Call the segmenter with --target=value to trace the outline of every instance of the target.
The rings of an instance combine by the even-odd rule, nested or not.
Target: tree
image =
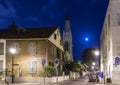
[[[70,61],[67,61],[64,66],[65,72],[67,74],[69,74],[71,70],[73,72],[78,72],[82,69],[84,68],[82,64],[81,63],[77,61],[72,61],[74,62]]]
[[[96,49],[94,48],[87,48],[89,49],[85,49],[83,52],[82,57],[82,63],[87,65],[89,69],[90,68],[91,68],[93,62],[95,62],[95,57],[94,53]]]

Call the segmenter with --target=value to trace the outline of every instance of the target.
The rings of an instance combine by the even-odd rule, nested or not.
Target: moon
[[[86,36],[85,41],[88,41],[88,38]]]

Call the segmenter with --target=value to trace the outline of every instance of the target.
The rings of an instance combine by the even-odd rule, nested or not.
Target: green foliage
[[[66,62],[65,66],[68,71],[79,72],[82,68],[83,70],[83,66],[80,62],[76,61],[72,62],[67,61],[69,62]]]
[[[56,74],[56,70],[55,67],[51,66],[46,66],[45,68],[44,66],[44,71],[46,76],[49,77],[54,76]]]
[[[93,48],[89,48],[85,50],[84,51],[82,55],[82,63],[86,64],[88,67],[91,67],[93,62],[95,62],[95,58],[94,51],[97,49]]]

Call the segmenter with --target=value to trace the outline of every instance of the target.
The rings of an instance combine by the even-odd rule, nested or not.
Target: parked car
[[[89,77],[89,82],[99,82],[99,79],[97,75],[95,74],[91,74]]]

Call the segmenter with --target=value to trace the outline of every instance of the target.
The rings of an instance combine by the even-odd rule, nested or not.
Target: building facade
[[[111,79],[113,84],[120,84],[120,63],[119,65],[120,61],[120,37],[119,39],[120,33],[120,9],[119,11],[120,7],[120,0],[109,0],[109,3],[105,19],[103,27],[101,34],[101,70],[103,73],[104,75],[104,79],[103,77],[102,82],[107,83],[107,80],[108,78]]]
[[[0,44],[1,54],[0,63],[2,63],[0,67],[0,68],[5,69],[6,69],[6,76],[9,77],[12,75],[12,56],[15,56],[14,57],[14,61],[13,59],[14,65],[14,70],[13,72],[15,77],[39,77],[42,72],[43,74],[43,66],[42,62],[44,61],[45,62],[45,66],[50,65],[50,66],[54,66],[54,61],[56,58],[59,59],[59,67],[58,65],[59,76],[62,72],[62,64],[64,57],[64,49],[62,44],[61,43],[61,36],[60,32],[59,27],[52,27],[34,28],[23,28],[17,27],[13,24],[7,29],[0,29]],[[10,52],[10,48],[14,48],[16,49],[16,53],[13,55]],[[4,44],[4,45],[2,44],[3,42]],[[3,52],[4,49],[4,54]],[[20,73],[19,71],[20,69]]]

